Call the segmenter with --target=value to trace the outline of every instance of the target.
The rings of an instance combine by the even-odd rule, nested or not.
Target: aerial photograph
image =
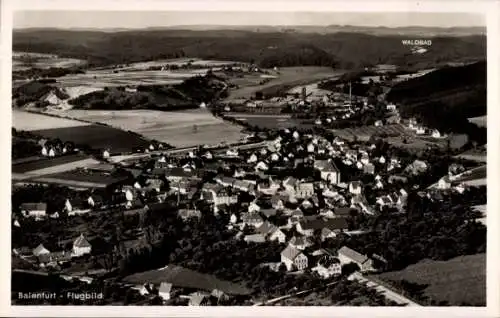
[[[11,232],[11,306],[138,306],[486,306],[487,99],[486,17],[476,13],[360,12],[140,11],[32,11],[14,11],[12,41]]]

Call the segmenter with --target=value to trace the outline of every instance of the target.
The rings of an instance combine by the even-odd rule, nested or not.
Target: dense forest
[[[394,86],[387,95],[387,100],[401,104],[400,112],[403,117],[416,117],[428,126],[436,128],[446,132],[467,133],[471,139],[483,144],[486,142],[486,129],[469,123],[466,118],[486,115],[487,106],[486,97],[486,61],[459,67],[448,67],[437,70],[421,77],[402,82]]]
[[[127,63],[155,59],[185,57],[193,57],[250,62],[254,62],[263,67],[308,65],[331,66],[346,68],[384,63],[405,66],[429,67],[444,61],[462,61],[484,59],[486,52],[486,36],[438,37],[431,38],[433,45],[426,54],[411,54],[410,49],[400,43],[408,37],[392,35],[377,36],[366,34],[341,32],[328,34],[284,32],[254,32],[242,30],[221,30],[201,31],[179,30],[148,30],[112,32],[55,30],[25,30],[13,32],[13,49],[17,51],[48,53],[58,52],[59,56],[83,59],[92,66]]]
[[[137,92],[129,91],[122,87],[108,88],[102,91],[98,91],[82,95],[68,102],[77,108],[94,109],[112,109],[116,110],[131,109],[156,109],[167,110],[195,108],[199,107],[201,102],[209,102],[216,98],[224,88],[224,83],[211,76],[204,77],[195,77],[188,79],[181,84],[171,85],[163,85],[141,86],[137,87]]]

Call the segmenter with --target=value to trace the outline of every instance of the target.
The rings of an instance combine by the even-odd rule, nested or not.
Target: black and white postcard
[[[2,104],[4,164],[2,269],[5,274],[2,313],[18,316],[97,315],[171,315],[238,316],[396,314],[449,316],[467,309],[471,316],[493,316],[498,307],[498,238],[498,210],[498,129],[498,27],[494,2],[463,3],[322,1],[318,2],[238,2],[108,1],[70,4],[62,1],[8,2],[2,9]]]

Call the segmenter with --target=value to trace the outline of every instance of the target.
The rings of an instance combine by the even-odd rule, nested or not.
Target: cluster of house
[[[193,291],[186,295],[179,295],[176,292],[172,283],[162,282],[159,285],[151,283],[146,283],[142,285],[132,286],[131,289],[138,291],[141,295],[149,298],[159,296],[164,303],[178,296],[179,299],[186,301],[189,306],[207,306],[218,305],[222,302],[230,299],[230,296],[218,289],[214,289],[210,292],[199,290]]]
[[[54,157],[62,155],[71,153],[77,150],[74,147],[71,143],[63,143],[59,141],[51,141],[43,138],[38,141],[38,145],[42,146],[41,147],[40,153],[42,156],[49,157]]]
[[[75,258],[81,257],[87,254],[90,254],[92,250],[92,246],[82,233],[81,235],[73,241],[72,249],[69,251],[60,251],[52,252],[47,249],[43,244],[39,244],[35,249],[14,249],[13,252],[20,257],[33,263],[37,264],[41,267],[56,267],[65,263],[71,262]]]
[[[430,136],[437,139],[445,138],[446,136],[447,135],[441,133],[438,129],[430,129],[421,124],[419,124],[417,120],[414,118],[410,118],[408,121],[407,128],[413,131],[418,135],[423,136]]]

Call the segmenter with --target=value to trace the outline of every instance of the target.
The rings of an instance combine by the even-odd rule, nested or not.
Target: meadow
[[[321,67],[308,66],[304,67],[284,67],[273,73],[275,77],[265,78],[267,79],[263,84],[255,83],[255,75],[251,74],[244,77],[250,76],[250,79],[246,85],[241,78],[238,78],[239,84],[239,88],[230,90],[228,99],[229,101],[238,99],[254,97],[256,92],[263,92],[264,95],[269,96],[275,95],[281,92],[285,93],[287,91],[297,86],[306,85],[317,81],[342,75],[345,72],[341,70],[335,70],[330,67]],[[259,82],[264,79],[260,78]]]
[[[426,260],[410,266],[401,271],[389,272],[373,276],[391,286],[391,281],[396,281],[405,280],[411,283],[422,285],[423,289],[423,295],[428,297],[436,301],[446,301],[453,306],[461,305],[465,303],[473,305],[485,306],[486,300],[486,254],[477,254],[475,255],[461,256],[445,261],[434,261]]]
[[[194,109],[195,110],[165,112],[149,110],[103,111],[95,110],[70,110],[66,112],[68,116],[94,122],[104,123],[110,126],[135,132],[150,139],[153,139],[173,145],[175,147],[183,147],[194,146],[202,144],[215,145],[222,142],[231,143],[237,142],[244,136],[241,132],[241,127],[225,122],[221,119],[214,117],[209,111],[202,109]]]
[[[26,70],[30,68],[39,68],[43,69],[52,68],[68,68],[76,66],[80,66],[86,64],[84,60],[72,58],[63,58],[56,55],[48,54],[35,53],[19,52],[13,52],[12,63],[13,71],[19,71]]]
[[[42,114],[26,112],[13,109],[12,112],[12,127],[18,130],[28,131],[32,131],[48,129],[66,128],[77,127],[81,127],[91,125],[88,123],[79,121],[65,118],[61,118],[57,117],[49,116]]]
[[[56,128],[37,130],[33,131],[34,134],[47,138],[52,139],[58,138],[64,142],[72,142],[78,146],[87,145],[94,149],[109,149],[111,153],[127,153],[132,152],[137,148],[149,148],[150,142],[138,135],[119,129],[102,125],[93,124],[77,127]]]
[[[155,85],[165,85],[180,84],[185,80],[194,76],[206,74],[207,69],[172,71],[158,71],[138,70],[122,71],[120,72],[110,69],[98,70],[89,71],[84,74],[72,74],[57,79],[58,84],[63,87],[82,86],[88,86],[96,88],[115,87],[120,86]]]

